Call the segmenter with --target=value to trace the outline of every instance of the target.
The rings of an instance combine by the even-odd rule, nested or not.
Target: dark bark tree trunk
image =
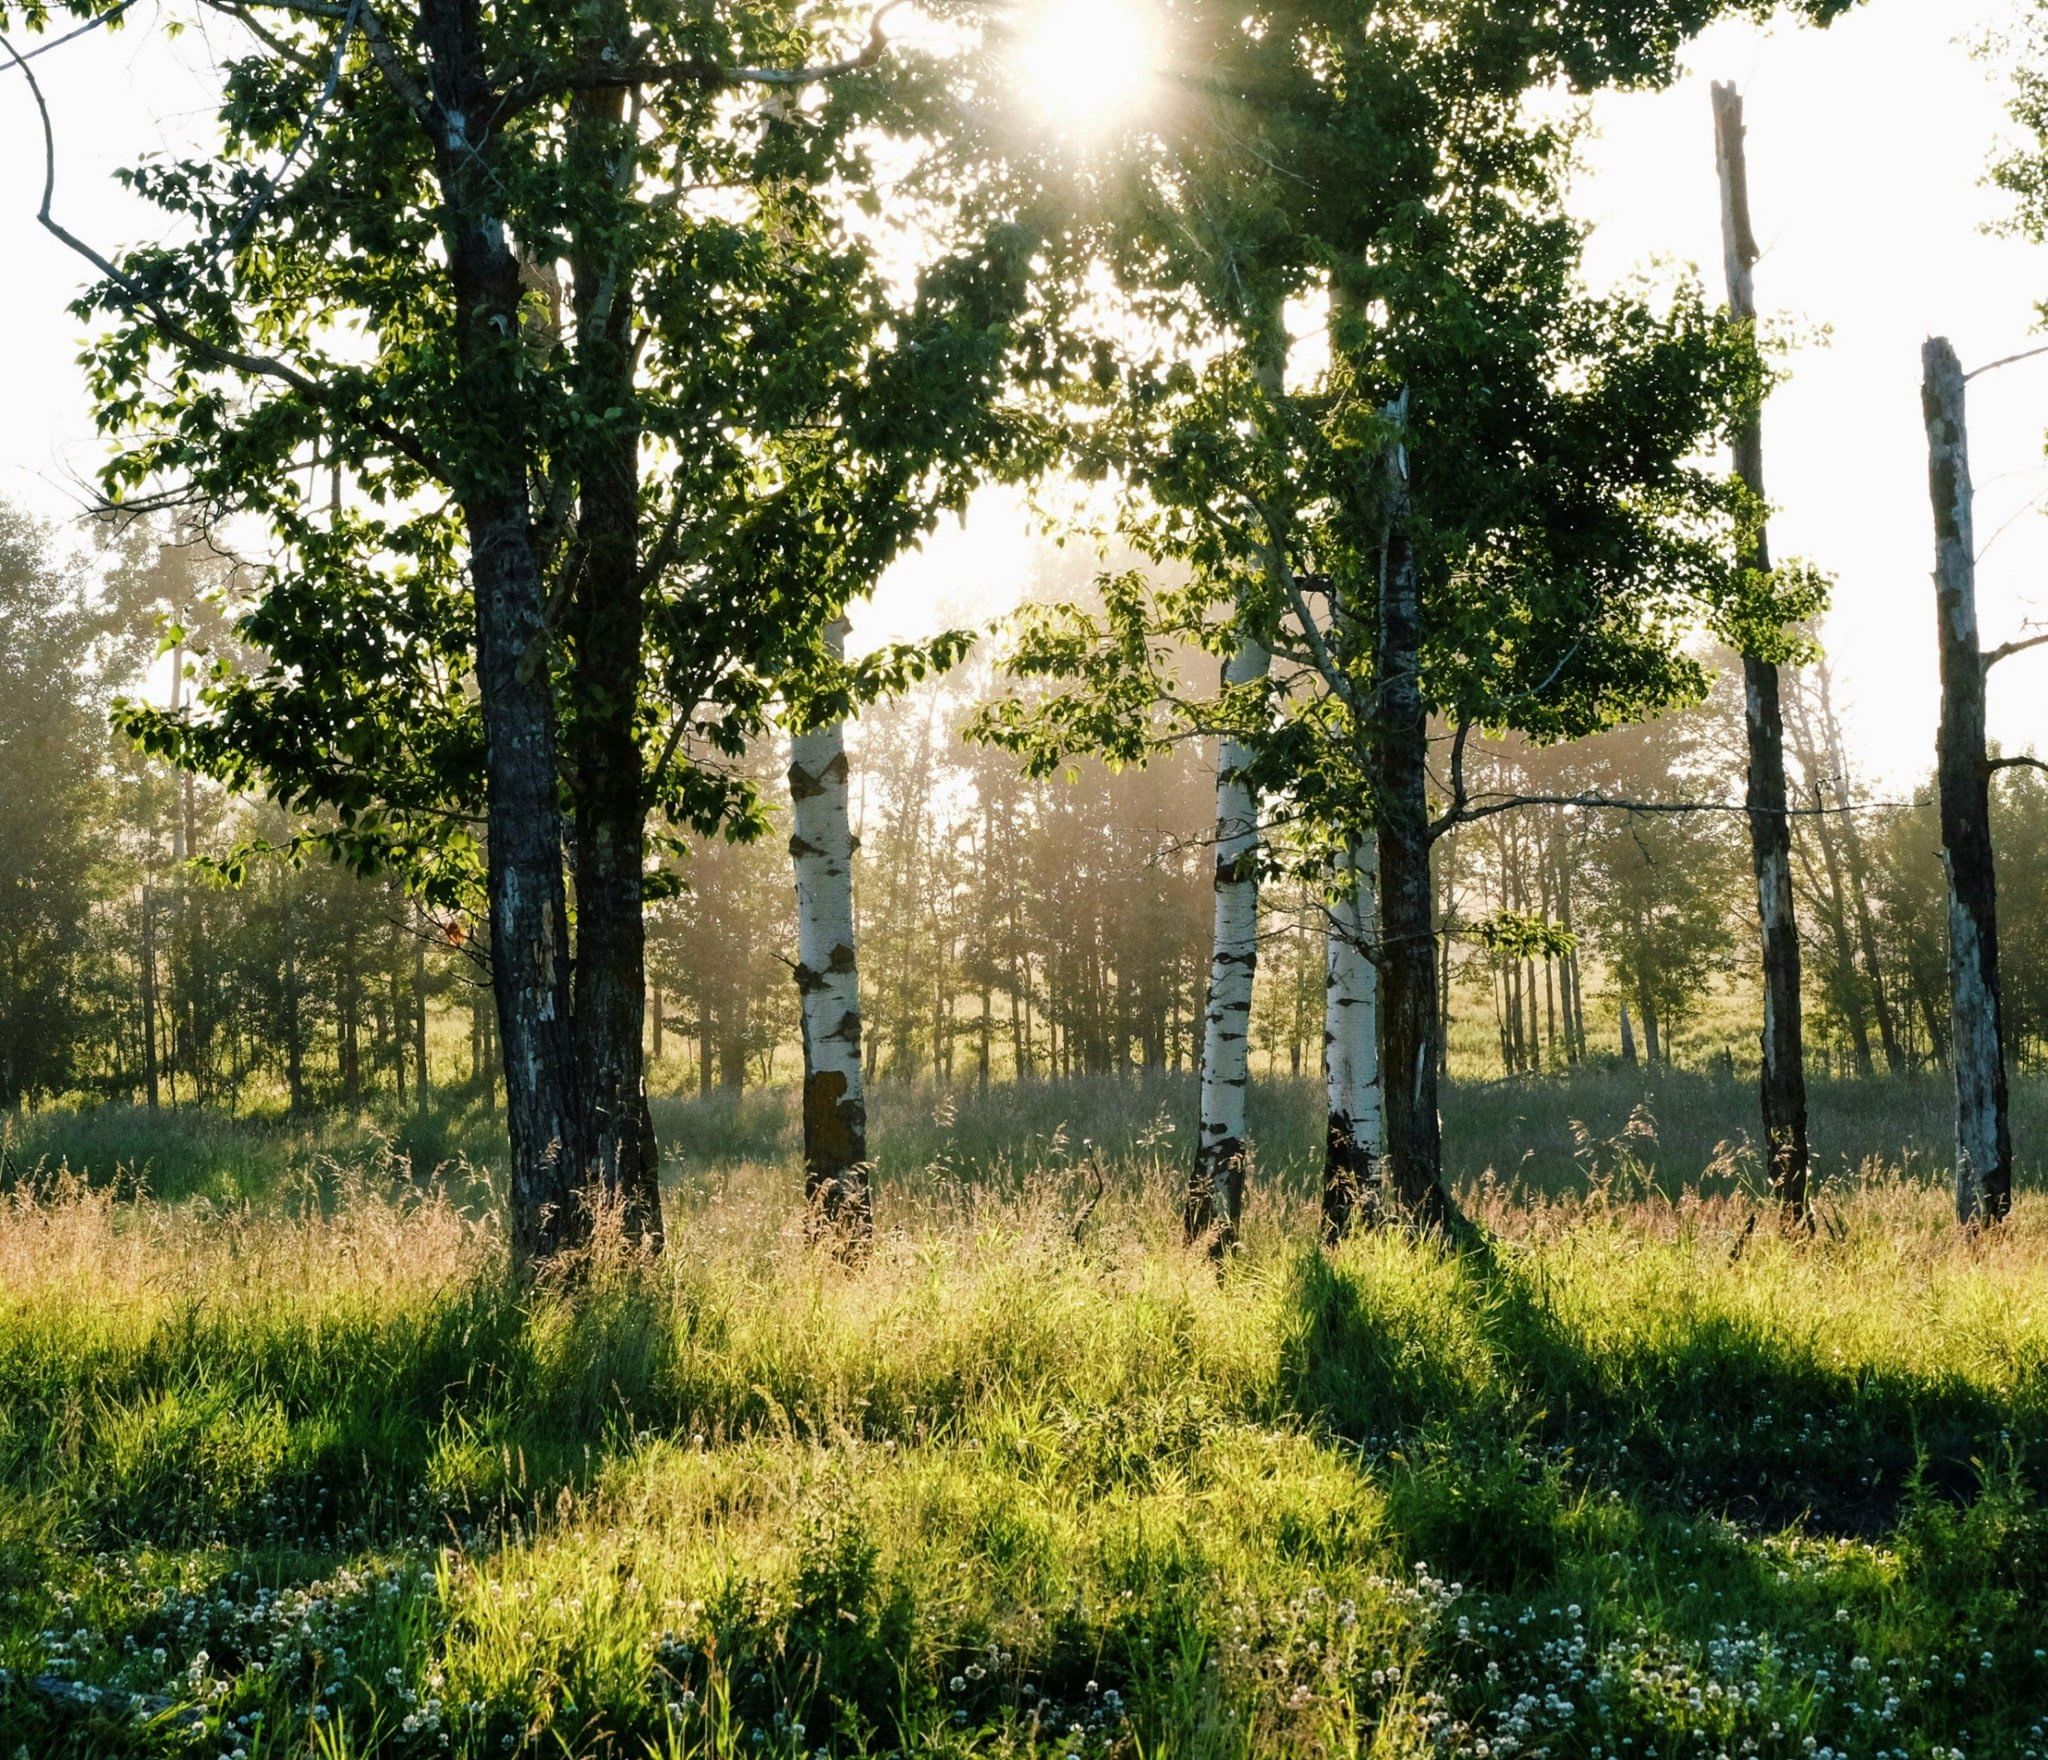
[[[640,424],[635,410],[632,329],[634,268],[601,236],[572,240],[578,387],[597,425],[580,448],[574,667],[572,671],[576,925],[573,999],[579,1093],[589,1158],[587,1176],[604,1202],[617,1206],[627,1240],[658,1248],[663,1240],[658,1160],[645,1086],[644,1047],[646,979],[643,881],[647,789],[636,727],[642,679],[645,587],[640,550],[639,474]],[[571,114],[571,157],[591,185],[605,187],[614,158],[635,150],[622,90],[580,95]]]
[[[389,1040],[397,1103],[401,1113],[407,1106],[407,1060],[409,1032],[399,973],[394,968],[389,974],[387,983],[390,1035]]]
[[[719,1065],[720,1085],[724,1090],[737,1094],[745,1089],[748,1051],[747,999],[743,993],[733,996],[733,1018],[723,1022],[724,1032],[719,1045]]]
[[[1437,1064],[1439,1085],[1448,1081],[1448,1039],[1452,1026],[1452,944],[1456,930],[1455,891],[1451,876],[1446,874],[1442,890],[1439,941],[1437,956],[1438,1010],[1437,1038],[1438,1042]]]
[[[337,1054],[344,1103],[352,1108],[360,1105],[362,1097],[360,1021],[362,1002],[356,925],[350,917],[342,939]]]
[[[1864,995],[1849,926],[1849,905],[1842,863],[1836,841],[1826,819],[1826,796],[1824,787],[1816,781],[1814,792],[1815,840],[1820,850],[1826,887],[1826,924],[1831,940],[1837,976],[1835,987],[1849,1036],[1859,1078],[1870,1078],[1875,1068]]]
[[[1803,1222],[1808,1212],[1809,1152],[1804,1068],[1800,952],[1794,908],[1779,669],[1775,664],[1744,654],[1745,717],[1749,757],[1747,801],[1753,866],[1757,886],[1764,983],[1764,1017],[1761,1038],[1761,1102],[1772,1186],[1788,1215]],[[1741,97],[1732,85],[1716,84],[1714,101],[1730,306],[1738,318],[1755,321],[1752,269],[1760,254],[1751,228]],[[1759,417],[1746,422],[1734,442],[1737,475],[1761,504],[1764,493],[1761,423]],[[1742,566],[1767,575],[1771,567],[1767,539],[1761,523]]]
[[[424,0],[417,30],[429,61],[432,96],[442,122],[434,142],[459,361],[477,436],[488,437],[465,461],[456,489],[469,540],[479,694],[485,733],[486,830],[492,974],[506,1084],[511,1157],[509,1189],[513,1246],[521,1261],[544,1258],[575,1238],[583,1223],[581,1195],[585,1154],[572,1023],[556,717],[548,665],[545,596],[528,503],[531,443],[519,381],[521,274],[500,216],[491,120],[498,99],[487,79],[475,0]]]
[[[1965,375],[1949,342],[1938,338],[1926,344],[1924,397],[1935,530],[1942,696],[1937,762],[1945,866],[1948,874],[1951,1049],[1957,1095],[1955,1187],[1958,1216],[1965,1225],[1996,1224],[2008,1214],[2011,1202],[2012,1150],[2003,1032],[1994,854],[1989,821],[1989,765],[1986,742],[1986,663],[1979,641],[1972,484],[1968,451]]]
[[[1661,1030],[1660,1016],[1649,977],[1646,975],[1639,980],[1638,1003],[1643,1031],[1644,1051],[1646,1063],[1652,1069],[1668,1061],[1669,1047],[1665,1044]]]
[[[1377,705],[1372,744],[1380,871],[1380,1070],[1384,1088],[1384,1188],[1409,1219],[1424,1229],[1449,1232],[1462,1225],[1443,1183],[1438,1091],[1439,1063],[1436,941],[1428,789],[1428,723],[1420,676],[1423,615],[1420,573],[1409,530],[1409,481],[1405,447],[1397,445],[1389,454],[1388,516],[1379,587]]]

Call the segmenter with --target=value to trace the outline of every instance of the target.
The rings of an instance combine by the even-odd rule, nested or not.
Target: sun
[[[1110,127],[1136,113],[1156,75],[1159,49],[1156,20],[1141,0],[1036,0],[1022,26],[1016,66],[1024,93],[1042,120],[1067,133],[1087,133]]]

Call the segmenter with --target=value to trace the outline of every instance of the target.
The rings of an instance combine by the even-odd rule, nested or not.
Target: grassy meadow
[[[1994,1760],[2048,1753],[2048,1220],[2027,1164],[2015,1221],[1993,1241],[1958,1236],[1943,1189],[1945,1098],[1938,1082],[1821,1086],[1822,1230],[1793,1242],[1757,1216],[1742,1082],[1609,1071],[1560,1082],[1458,1087],[1447,1100],[1451,1163],[1493,1250],[1457,1259],[1393,1235],[1313,1246],[1314,1094],[1302,1083],[1258,1092],[1261,1167],[1246,1251],[1220,1275],[1176,1240],[1190,1088],[1179,1080],[878,1096],[879,1240],[871,1263],[849,1269],[803,1245],[787,1095],[669,1104],[671,1252],[651,1265],[606,1248],[559,1284],[511,1283],[488,1193],[495,1122],[482,1111],[297,1123],[58,1111],[7,1126],[0,1242],[0,1756],[1025,1756],[1189,1760],[1256,1755]],[[2024,1084],[2018,1124],[2037,1143],[2047,1091]]]

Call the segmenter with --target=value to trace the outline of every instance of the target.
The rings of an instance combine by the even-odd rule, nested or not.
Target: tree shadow
[[[1794,1528],[1821,1536],[1869,1540],[1891,1531],[1912,1499],[1930,1496],[1961,1504],[1974,1496],[1988,1462],[2012,1460],[2035,1492],[2048,1486],[2048,1401],[1998,1398],[1963,1379],[1829,1360],[1816,1340],[1797,1346],[1727,1313],[1701,1313],[1682,1326],[1634,1330],[1598,1353],[1558,1315],[1539,1276],[1494,1252],[1444,1255],[1432,1274],[1456,1283],[1456,1304],[1414,1302],[1398,1280],[1375,1278],[1343,1259],[1303,1258],[1289,1292],[1296,1318],[1278,1392],[1295,1416],[1372,1454],[1412,1450],[1449,1435],[1561,1470],[1572,1486],[1687,1518],[1714,1517],[1756,1530]]]

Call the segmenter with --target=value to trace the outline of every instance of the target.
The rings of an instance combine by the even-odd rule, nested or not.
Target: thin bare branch
[[[49,54],[117,20],[137,4],[139,0],[121,0],[118,4],[62,35],[45,43],[21,56],[19,61],[30,62]],[[0,71],[14,71],[12,67]]]
[[[1456,722],[1450,758],[1451,803],[1448,811],[1428,827],[1430,842],[1437,841],[1458,825],[1467,822],[1466,813],[1470,798],[1465,777],[1465,758],[1472,724],[1468,718],[1460,716]]]
[[[1963,377],[1966,384],[1996,370],[2035,359],[2048,354],[2048,344],[2004,357],[1972,371]]]
[[[160,297],[124,273],[112,261],[64,227],[53,215],[56,162],[54,126],[47,100],[33,69],[5,35],[0,33],[0,49],[25,76],[38,113],[45,153],[44,180],[36,219],[45,230],[117,286],[126,300],[149,315],[161,333],[212,365],[285,385],[316,406],[371,432],[431,476],[442,476],[436,461],[417,438],[360,408],[287,362],[215,343],[197,334],[169,310]]]
[[[1871,802],[1804,808],[1788,807],[1774,811],[1753,808],[1741,802],[1646,802],[1593,794],[1574,795],[1512,795],[1475,797],[1480,804],[1470,804],[1459,819],[1437,822],[1446,831],[1458,824],[1471,824],[1506,812],[1535,807],[1565,807],[1655,816],[1713,814],[1799,819],[1846,817],[1871,812],[1906,810],[1907,802]]]
[[[1986,653],[1983,658],[1983,664],[1986,671],[2002,661],[2034,649],[2048,645],[2048,631],[2033,636],[2012,641]]]

